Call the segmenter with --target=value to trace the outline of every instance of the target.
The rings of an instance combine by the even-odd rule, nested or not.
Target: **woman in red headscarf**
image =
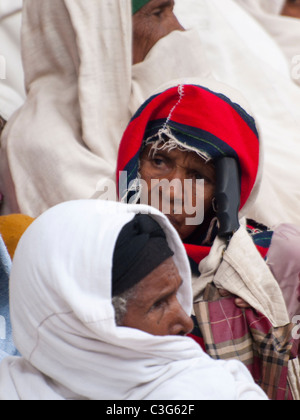
[[[291,364],[298,365],[297,355],[293,351],[290,320],[280,288],[265,261],[274,243],[284,244],[267,228],[245,218],[258,193],[262,171],[262,156],[260,139],[254,119],[240,95],[226,86],[212,81],[200,86],[198,81],[178,83],[149,99],[137,112],[124,134],[119,151],[117,176],[120,199],[126,202],[151,204],[166,214],[184,242],[194,276],[194,295],[195,329],[192,336],[216,359],[238,358],[246,364],[256,380],[272,399],[299,398],[288,379],[288,369]],[[243,309],[236,306],[236,296],[248,302],[252,309]],[[228,290],[233,295],[221,297],[220,289]]]

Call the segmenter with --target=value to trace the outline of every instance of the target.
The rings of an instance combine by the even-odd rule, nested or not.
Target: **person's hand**
[[[242,299],[237,297],[235,300],[235,302],[236,306],[242,309],[249,309],[252,307],[249,304]],[[234,296],[231,293],[223,289],[219,289],[219,292],[222,297],[229,297]]]

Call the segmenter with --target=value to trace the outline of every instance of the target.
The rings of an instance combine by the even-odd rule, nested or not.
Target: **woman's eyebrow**
[[[180,284],[178,288],[176,290],[175,288],[171,291],[160,291],[162,292],[158,294],[154,300],[153,298],[152,304],[154,304],[154,303],[168,298],[173,295],[173,294],[178,292],[178,290],[182,287],[184,283],[183,279],[182,279]]]

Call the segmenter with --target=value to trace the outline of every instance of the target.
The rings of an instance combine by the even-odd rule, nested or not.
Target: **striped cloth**
[[[194,336],[192,335],[212,358],[226,360],[237,359],[243,362],[248,368],[257,384],[261,386],[271,400],[294,400],[288,380],[288,366],[289,360],[297,357],[297,347],[291,336],[291,325],[279,328],[274,328],[268,319],[263,315],[251,309],[243,310],[237,307],[234,302],[234,298],[222,298],[214,285],[210,284],[206,288],[203,298],[203,302],[198,302],[194,307],[198,331],[194,330]],[[200,336],[204,337],[201,342]]]

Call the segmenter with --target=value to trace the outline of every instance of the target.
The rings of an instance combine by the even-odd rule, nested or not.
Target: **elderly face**
[[[175,30],[184,30],[182,26],[179,23],[173,12],[174,4],[174,0],[152,0],[148,3],[133,16],[133,65],[143,61],[151,49],[159,40]]]
[[[141,157],[140,164],[140,173],[141,177],[148,185],[147,191],[148,197],[142,197],[142,202],[151,204],[166,215],[179,234],[182,240],[185,240],[195,232],[199,225],[195,224],[191,225],[187,224],[187,219],[193,218],[197,220],[196,214],[191,214],[187,210],[195,208],[199,205],[199,195],[201,200],[201,206],[204,199],[204,216],[209,214],[212,210],[212,202],[215,191],[215,169],[213,164],[207,163],[194,152],[183,151],[176,149],[170,151],[166,150],[157,151],[154,155],[150,152],[152,147],[150,144],[144,151]],[[174,188],[165,189],[158,184],[159,192],[155,186],[154,180],[160,181],[163,179],[171,183],[175,180],[179,181]],[[197,188],[197,180],[204,180],[204,191]],[[190,181],[190,185],[185,183],[186,179]],[[167,208],[171,209],[169,213],[165,212]],[[154,195],[158,196],[158,200],[153,198]]]
[[[300,0],[287,0],[284,8],[282,13],[283,15],[292,17],[296,18],[300,18]]]
[[[193,327],[193,323],[191,319],[184,311],[177,298],[178,291],[182,284],[182,280],[172,257],[162,264],[136,286],[136,290],[134,296],[129,302],[127,308],[127,313],[122,322],[122,326],[137,329],[156,336],[181,335],[186,335],[192,331]]]

